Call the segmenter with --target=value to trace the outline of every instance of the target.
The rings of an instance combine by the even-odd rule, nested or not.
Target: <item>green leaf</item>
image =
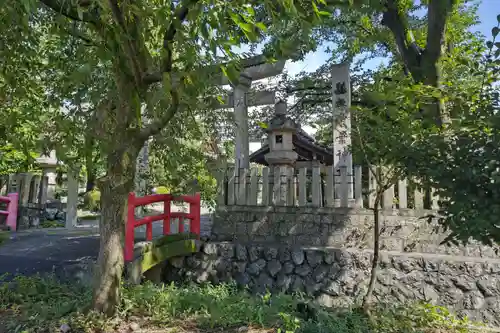
[[[227,71],[226,66],[222,65],[220,65],[220,68],[224,75],[224,76],[228,77],[228,75]]]
[[[314,1],[314,0],[312,2],[312,4],[313,10],[316,15],[319,16],[319,10],[316,5]]]
[[[500,14],[498,15],[497,16],[497,22],[500,23]]]
[[[255,16],[255,11],[252,6],[248,6],[247,5],[246,10],[252,17]]]
[[[253,27],[251,24],[242,22],[239,22],[237,23],[240,28],[245,31],[251,33],[249,32],[254,32]]]
[[[229,12],[229,14],[234,23],[239,24],[241,21],[240,16],[237,14],[233,12]]]
[[[493,37],[495,37],[499,34],[500,30],[500,28],[499,27],[495,27],[493,28],[492,29],[492,33]]]
[[[240,73],[237,69],[234,64],[231,64],[227,66],[225,75],[228,77],[229,81],[233,83],[237,83],[238,82]]]
[[[76,7],[77,10],[77,14],[79,19],[82,20],[83,20],[83,12],[81,7],[79,6]]]
[[[267,28],[265,24],[261,22],[258,22],[254,25],[258,28],[264,32],[267,32]]]
[[[258,122],[258,126],[263,129],[267,129],[268,127],[268,125],[266,123],[262,122]]]

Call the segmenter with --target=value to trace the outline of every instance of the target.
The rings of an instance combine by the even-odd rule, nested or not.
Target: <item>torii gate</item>
[[[226,103],[219,106],[218,109],[224,108],[233,107],[235,113],[236,139],[235,160],[239,168],[249,168],[249,146],[248,123],[248,106],[254,106],[274,104],[275,96],[275,91],[265,91],[253,93],[249,91],[252,82],[281,74],[285,66],[286,60],[281,60],[274,63],[268,63],[263,55],[253,57],[242,60],[243,69],[240,75],[238,82],[232,84],[227,77],[221,74],[214,82],[214,86],[221,86],[231,84],[233,87],[233,92],[226,97]],[[138,156],[137,161],[136,191],[141,194],[145,194],[147,185],[145,181],[141,180],[141,175],[146,174],[149,168],[148,157],[148,142],[146,141]]]
[[[275,103],[275,91],[263,91],[253,92],[249,91],[251,86],[252,82],[281,74],[285,66],[286,60],[281,60],[274,63],[266,63],[262,56],[258,56],[247,62],[249,65],[240,74],[238,82],[232,84],[233,90],[226,98],[226,102],[217,108],[224,108],[233,107],[235,115],[236,136],[235,141],[235,160],[237,168],[249,168],[249,146],[248,123],[248,106],[270,105]],[[224,85],[229,84],[229,80],[224,76],[219,84]]]

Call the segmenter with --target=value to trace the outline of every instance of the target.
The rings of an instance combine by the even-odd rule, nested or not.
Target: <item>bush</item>
[[[0,231],[0,245],[6,241],[10,238],[10,232],[8,231]]]
[[[93,312],[85,312],[91,301],[91,290],[77,284],[62,284],[52,277],[37,277],[19,277],[8,283],[0,284],[0,332],[44,332],[58,330],[61,324],[66,323],[71,327],[72,331],[99,332],[124,328],[130,322],[140,323],[141,327],[162,327],[166,332],[168,327],[187,328],[190,332],[193,327],[210,330],[245,326],[264,330],[275,329],[282,333],[395,333],[468,332],[466,320],[458,320],[444,308],[423,304],[417,304],[412,306],[377,308],[371,321],[360,311],[353,309],[335,313],[321,308],[314,308],[314,316],[309,315],[300,310],[298,303],[304,304],[300,295],[266,295],[258,297],[238,289],[233,284],[177,287],[173,285],[156,286],[149,283],[140,286],[123,288],[123,298],[116,318],[105,318]]]
[[[100,211],[100,204],[101,194],[99,190],[95,189],[84,194],[84,205],[85,209],[95,212]]]

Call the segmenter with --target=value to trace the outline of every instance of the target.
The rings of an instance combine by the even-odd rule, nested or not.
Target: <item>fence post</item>
[[[237,176],[238,169],[234,168],[232,170],[228,168],[227,174],[229,178],[228,181],[228,194],[227,205],[235,205],[236,201],[235,199],[237,191],[236,188],[236,184],[235,180]]]
[[[190,227],[190,232],[193,233],[197,234],[199,239],[201,232],[201,196],[199,192],[198,192],[194,195],[195,199],[195,203],[191,203],[190,206],[190,212],[193,216]]]
[[[165,217],[163,220],[163,235],[169,235],[171,231],[171,220],[170,216],[171,212],[171,202],[170,198],[167,198],[164,202],[164,207],[163,211],[166,216]]]
[[[247,176],[248,170],[243,168],[241,168],[240,170],[239,168],[238,187],[238,196],[236,200],[236,204],[239,205],[245,205],[246,203],[246,198],[247,190],[246,192],[247,186]]]
[[[226,183],[226,173],[227,169],[221,169],[223,170],[218,169],[216,172],[216,179],[218,192],[217,199],[217,203],[220,205],[225,205],[226,203],[226,194],[227,190]]]
[[[295,192],[296,194],[295,169],[290,167],[287,171],[287,192],[286,205],[289,206],[295,206]]]
[[[422,191],[417,187],[414,191],[414,209],[423,209],[424,207],[424,197]],[[419,185],[416,181],[416,185],[418,186]]]
[[[127,207],[127,218],[125,232],[125,244],[124,248],[125,252],[125,261],[133,261],[134,237],[134,232],[135,224],[134,226],[135,218],[135,192],[130,192],[128,196]]]
[[[250,171],[250,187],[249,196],[247,199],[247,204],[251,206],[255,206],[257,205],[258,187],[258,169],[253,167]]]
[[[321,178],[320,171],[321,171],[319,166],[313,166],[312,171],[312,205],[315,207],[320,207],[321,205]]]
[[[300,206],[306,206],[307,202],[307,168],[304,167],[299,169],[298,184],[299,197],[298,204]]]
[[[368,165],[368,175],[369,185],[368,204],[368,208],[375,208],[375,201],[377,189],[377,179],[375,175],[372,173],[378,173],[378,169],[376,166],[372,165]]]
[[[383,196],[383,209],[387,210],[388,209],[393,209],[394,197],[394,187],[391,183],[391,186],[384,191]],[[381,168],[382,177],[387,181],[389,175],[385,175],[388,173],[389,167],[385,166]]]
[[[406,179],[403,179],[398,181],[398,198],[399,208],[402,209],[402,208],[405,209],[407,208],[407,183]]]
[[[273,168],[273,178],[272,199],[272,204],[276,206],[282,205],[281,204],[280,198],[281,192],[281,171],[279,167],[275,166]]]
[[[348,208],[349,206],[349,189],[351,185],[352,184],[348,184],[348,175],[347,173],[348,171],[346,166],[341,166],[340,169],[341,186],[340,187],[340,207],[343,207]]]
[[[7,206],[7,211],[8,213],[6,221],[6,225],[9,227],[11,231],[16,231],[17,229],[17,225],[18,203],[18,193],[10,193],[6,196],[9,197],[10,201]]]
[[[270,170],[268,167],[264,167],[262,171],[262,205],[264,206],[268,206],[270,202],[270,185],[269,187],[270,181],[269,176]]]
[[[436,193],[436,191],[435,189],[431,189],[430,192],[431,209],[436,210],[437,210],[440,208],[439,205],[439,197]]]
[[[332,166],[327,166],[326,185],[325,191],[326,203],[327,207],[334,207],[335,205],[335,190],[334,192],[335,186],[334,167]]]

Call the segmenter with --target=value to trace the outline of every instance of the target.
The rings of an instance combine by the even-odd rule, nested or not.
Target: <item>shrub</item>
[[[101,194],[99,190],[95,189],[91,191],[87,192],[84,196],[84,207],[89,210],[94,212],[99,211],[100,211],[100,204]]]

